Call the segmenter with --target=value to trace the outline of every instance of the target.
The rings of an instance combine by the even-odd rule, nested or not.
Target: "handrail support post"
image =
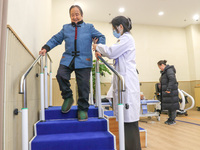
[[[98,56],[99,59],[114,73],[118,78],[118,117],[119,133],[119,144],[120,150],[124,150],[125,149],[125,145],[124,130],[124,108],[122,98],[122,94],[125,90],[125,85],[123,76],[122,76],[113,68],[109,65],[108,64],[102,57]]]
[[[98,116],[99,118],[103,118],[103,111],[101,101],[101,91],[100,78],[99,65],[99,61],[96,61],[96,80],[95,80],[96,82],[95,86],[96,84],[96,103],[98,107]]]
[[[44,77],[45,87],[44,85],[45,91],[44,90],[45,94],[44,92],[45,95],[45,107],[47,110],[48,106],[48,84],[47,80],[48,76],[47,78],[47,71],[48,73],[47,68],[47,52],[45,55],[45,62],[44,73]]]

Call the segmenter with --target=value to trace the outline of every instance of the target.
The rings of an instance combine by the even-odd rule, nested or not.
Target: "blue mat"
[[[114,150],[114,138],[107,130],[107,120],[103,119],[98,119],[98,109],[93,106],[89,107],[88,115],[90,118],[86,121],[81,122],[77,120],[77,107],[73,106],[69,113],[63,115],[60,111],[62,107],[51,107],[45,110],[45,112],[46,122],[38,122],[36,125],[36,129],[35,134],[37,135],[33,140],[31,144],[31,150]]]
[[[49,107],[49,108],[45,110],[45,118],[46,120],[55,119],[64,119],[73,118],[77,118],[77,106],[72,106],[71,110],[67,113],[65,114],[61,113],[61,106],[57,106],[55,107]],[[90,106],[88,112],[88,117],[98,117],[98,108],[97,108],[94,106]]]
[[[104,114],[107,116],[114,116],[114,112],[112,111],[104,111]]]

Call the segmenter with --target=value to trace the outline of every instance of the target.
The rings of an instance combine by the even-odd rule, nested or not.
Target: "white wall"
[[[200,66],[199,68],[200,64],[200,25],[192,25],[193,31],[193,39],[194,47],[193,45],[194,49],[194,62],[195,60],[194,64],[195,62],[196,77],[195,79],[198,80],[200,80]]]
[[[187,26],[185,30],[186,32],[187,45],[188,57],[189,66],[190,78],[191,80],[195,80],[196,78],[195,64],[194,59],[193,41],[192,30],[192,26],[188,26],[188,28]]]
[[[188,53],[189,66],[190,72],[190,80],[199,80],[200,78],[200,67],[199,69],[200,63],[199,59],[200,57],[200,41],[199,43],[200,39],[200,25],[191,25],[186,28],[187,41]]]
[[[51,21],[50,23],[51,17],[51,0],[19,0],[21,1],[13,0],[9,0],[8,9],[8,23],[15,31],[25,44],[30,50],[33,54],[33,55],[37,57],[42,45],[46,40],[47,37],[49,37],[51,28]]]
[[[159,26],[141,25],[133,25],[133,28],[132,33],[136,43],[136,57],[137,67],[139,71],[139,73],[140,81],[145,82],[149,82],[158,81],[158,80],[160,76],[159,70],[157,66],[157,62],[164,59],[168,61],[167,63],[171,65],[174,65],[177,71],[177,77],[179,81],[187,81],[191,78],[189,78],[188,63],[188,58],[186,40],[186,36],[184,28],[163,27]]]
[[[198,40],[199,38],[199,25],[192,28],[178,28],[157,26],[143,25],[138,25],[134,24],[132,31],[131,31],[136,43],[136,56],[137,68],[139,71],[139,77],[141,82],[153,82],[158,81],[160,75],[159,70],[157,66],[157,62],[162,59],[166,59],[170,65],[174,65],[177,71],[177,77],[179,81],[188,81],[196,79],[196,74],[192,76],[191,68],[192,62],[189,61],[196,57],[193,65],[198,64],[199,48]],[[40,49],[52,36],[61,30],[63,24],[70,23],[69,10],[70,6],[75,2],[72,0],[67,1],[59,0],[51,0],[53,1],[45,0],[41,1],[37,0],[31,1],[24,0],[20,3],[14,0],[10,0],[9,3],[8,22],[20,36],[24,42],[30,49],[33,53],[33,54],[37,56]],[[85,22],[94,24],[95,28],[101,32],[106,36],[106,41],[107,45],[111,45],[117,41],[115,37],[112,34],[112,29],[111,24],[103,22],[96,22],[85,20]],[[55,48],[49,53],[53,60],[53,76],[56,75],[60,60],[65,48],[64,47],[64,41],[63,44]],[[102,82],[110,82],[111,76],[107,75],[106,78],[102,78]],[[191,35],[192,39],[188,41],[188,35]],[[194,48],[195,45],[195,50],[194,55],[191,54]],[[197,65],[196,67],[192,70],[197,70]],[[197,74],[200,76],[200,70]],[[85,11],[83,6],[83,12]],[[196,44],[193,43],[196,41]],[[71,76],[74,77],[74,74]]]

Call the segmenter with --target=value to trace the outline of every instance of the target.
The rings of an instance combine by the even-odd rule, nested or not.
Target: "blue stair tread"
[[[77,118],[77,108],[78,110],[77,106],[72,106],[71,110],[67,113],[62,113],[61,110],[61,106],[53,106],[55,107],[50,107],[47,109],[45,109],[45,120],[56,119],[62,119],[73,118]],[[98,117],[98,108],[94,107],[96,106],[90,105],[89,108],[88,113],[88,117]]]
[[[50,134],[70,133],[75,132],[73,133],[82,132],[90,132],[103,131],[107,131],[107,120],[103,119],[93,118],[88,118],[88,121],[79,121],[76,119],[58,120],[48,120],[45,122],[38,122],[36,126],[37,128],[37,135]]]
[[[114,112],[112,111],[104,111],[104,114],[107,116],[114,116]]]
[[[114,150],[114,144],[113,146],[114,140],[114,139],[112,135],[108,132],[104,131],[106,132],[82,132],[76,133],[58,134],[42,135],[38,135],[32,142],[32,150],[62,150],[95,150]]]
[[[141,127],[139,127],[139,130],[142,131],[142,130],[145,131],[145,129]]]
[[[47,107],[49,108],[45,110],[61,110],[61,106],[54,106],[52,107]],[[71,107],[71,110],[74,110],[72,109],[77,110],[77,106],[75,105]]]
[[[47,107],[49,108],[45,110],[61,110],[61,106],[54,106],[52,107]],[[71,110],[77,110],[78,108],[78,106],[77,105],[73,105],[71,108]],[[93,105],[91,105],[90,104],[89,109],[97,109],[98,111],[98,108]]]

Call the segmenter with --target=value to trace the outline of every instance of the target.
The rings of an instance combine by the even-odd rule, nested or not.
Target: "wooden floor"
[[[193,110],[189,110],[191,111],[188,111],[188,116],[178,116],[176,119],[176,124],[174,125],[168,125],[164,124],[168,117],[166,114],[161,114],[160,122],[159,120],[158,122],[156,118],[150,118],[152,119],[146,118],[141,119],[148,122],[139,122],[139,126],[147,130],[147,148],[143,148],[143,150],[200,150],[200,111]]]

